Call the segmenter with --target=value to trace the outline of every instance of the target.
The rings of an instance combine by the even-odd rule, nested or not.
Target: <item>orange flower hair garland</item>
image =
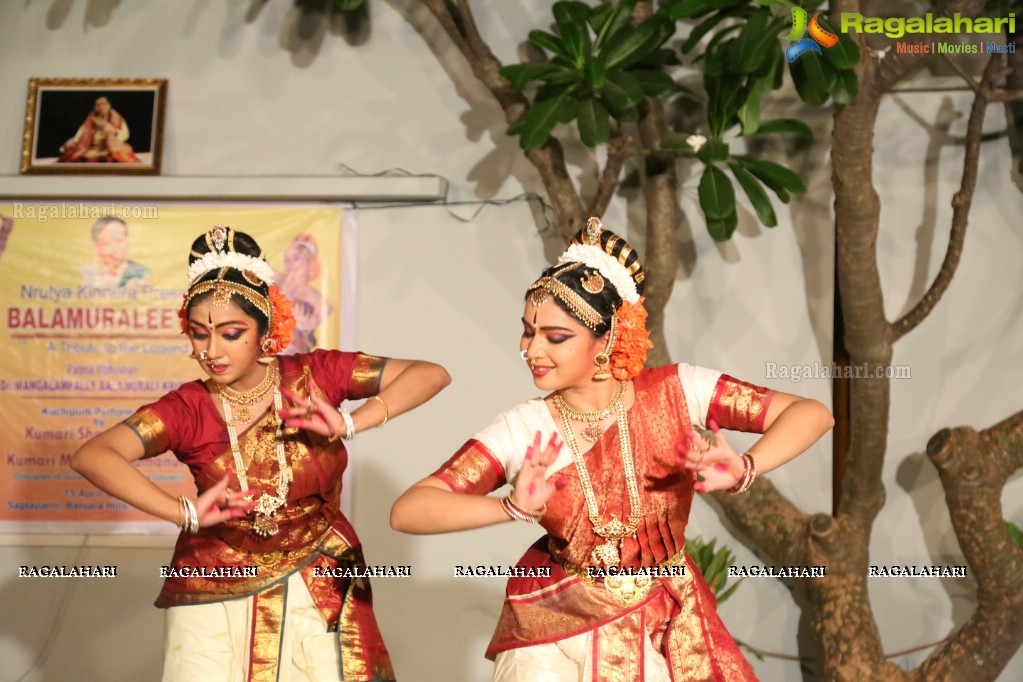
[[[268,295],[273,311],[273,327],[268,336],[268,354],[277,354],[284,351],[290,343],[296,324],[295,318],[292,314],[290,301],[274,286],[269,286]]]
[[[612,352],[611,361],[611,371],[613,376],[620,381],[632,379],[642,371],[647,357],[647,350],[653,347],[649,332],[646,327],[647,312],[643,304],[646,297],[640,297],[636,303],[623,302],[616,313],[618,337]]]

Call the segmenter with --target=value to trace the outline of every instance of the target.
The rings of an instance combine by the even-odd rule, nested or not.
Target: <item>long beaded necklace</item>
[[[579,433],[582,437],[591,442],[595,442],[604,433],[598,423],[614,413],[625,394],[626,382],[619,382],[618,388],[610,404],[602,410],[595,412],[580,412],[570,406],[560,393],[555,394],[554,401],[561,414],[567,413],[574,420],[588,423]]]
[[[226,386],[215,384],[215,388],[221,394],[222,400],[227,400],[233,406],[237,408],[238,419],[243,422],[249,422],[252,418],[251,407],[260,401],[277,385],[278,371],[275,363],[267,366],[264,377],[259,384],[250,391],[246,393],[239,392]]]
[[[280,413],[283,408],[283,401],[279,387],[274,383],[273,388],[276,423],[275,441],[279,469],[276,496],[263,491],[255,508],[256,518],[253,524],[253,531],[263,539],[276,535],[279,531],[279,525],[275,517],[278,509],[283,508],[286,504],[289,487],[288,465],[282,431]],[[241,491],[246,493],[249,489],[246,467],[242,458],[230,402],[221,389],[221,399],[235,467]],[[275,365],[269,365],[267,374],[277,374]]]
[[[578,473],[590,521],[593,526],[594,533],[606,541],[593,550],[592,555],[595,561],[609,566],[618,565],[621,560],[620,550],[623,539],[634,535],[643,514],[628,428],[627,413],[620,399],[614,407],[616,413],[623,464],[630,505],[628,525],[623,524],[613,512],[609,521],[603,523],[598,509],[593,486],[575,438],[569,419],[569,413],[561,407],[564,401],[556,400],[561,394],[556,394],[555,403],[558,407],[567,442]]]

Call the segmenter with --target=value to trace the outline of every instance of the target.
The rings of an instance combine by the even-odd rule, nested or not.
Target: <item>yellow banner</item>
[[[214,224],[228,225],[256,238],[273,270],[278,288],[291,300],[297,327],[288,353],[339,346],[340,321],[342,212],[338,207],[269,207],[93,204],[77,202],[0,203],[0,299],[3,303],[0,349],[0,405],[6,427],[0,433],[3,457],[0,469],[0,532],[175,532],[173,525],[156,520],[97,490],[68,467],[70,458],[83,441],[129,417],[136,409],[187,382],[205,377],[195,362],[187,357],[190,347],[181,330],[178,314],[186,286],[187,258],[192,241]],[[189,471],[169,454],[135,464],[145,475],[173,495],[195,494]]]

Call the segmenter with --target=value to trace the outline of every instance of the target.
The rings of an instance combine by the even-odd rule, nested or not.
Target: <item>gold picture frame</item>
[[[22,153],[21,174],[158,174],[161,168],[164,118],[167,92],[167,79],[155,78],[31,78],[29,85]]]

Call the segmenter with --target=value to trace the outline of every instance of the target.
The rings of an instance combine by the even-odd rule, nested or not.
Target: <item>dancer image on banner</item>
[[[84,264],[81,268],[82,283],[88,286],[103,288],[123,288],[145,285],[149,283],[150,270],[148,266],[129,259],[129,236],[127,224],[121,219],[110,216],[100,217],[92,226],[91,231],[92,244],[95,257],[95,262]]]
[[[316,332],[319,324],[331,314],[332,306],[312,284],[320,275],[320,266],[318,245],[314,236],[308,233],[297,234],[284,252],[284,272],[275,273],[281,291],[291,302],[296,323],[290,346],[285,350],[283,354],[308,353],[317,347]]]
[[[294,327],[288,301],[275,286],[273,273],[252,236],[218,225],[194,241],[188,259],[188,289],[181,311],[183,329],[206,380],[189,381],[83,445],[73,457],[71,466],[100,489],[146,513],[177,523],[181,530],[156,606],[167,610],[163,681],[230,680],[394,680],[392,666],[373,613],[371,592],[359,537],[338,507],[347,457],[345,442],[426,402],[450,382],[443,367],[426,361],[391,359],[355,352],[328,350],[282,357]],[[169,451],[190,468],[199,497],[172,497],[132,466],[132,462]],[[351,413],[339,404],[360,398],[367,401]]]
[[[741,495],[758,475],[774,469],[806,450],[834,424],[828,409],[819,402],[749,384],[715,370],[684,364],[644,369],[649,342],[642,299],[644,272],[634,249],[594,218],[574,239],[567,251],[526,290],[520,351],[537,387],[548,395],[515,406],[471,438],[441,468],[406,491],[392,507],[391,526],[408,533],[442,533],[517,521],[540,524],[547,534],[527,550],[519,562],[522,575],[509,578],[502,612],[486,654],[495,661],[494,680],[507,682],[603,680],[609,670],[622,679],[651,681],[690,680],[729,682],[756,677],[715,611],[713,594],[683,548],[693,495],[723,489]],[[726,429],[764,434],[748,452],[735,453],[723,435]],[[507,484],[513,489],[503,497],[487,495]]]
[[[64,163],[84,162],[93,163],[142,163],[127,142],[130,136],[128,125],[123,116],[113,108],[107,97],[101,96],[95,100],[93,110],[87,116],[73,137],[69,138],[59,149],[61,154],[57,161]]]

